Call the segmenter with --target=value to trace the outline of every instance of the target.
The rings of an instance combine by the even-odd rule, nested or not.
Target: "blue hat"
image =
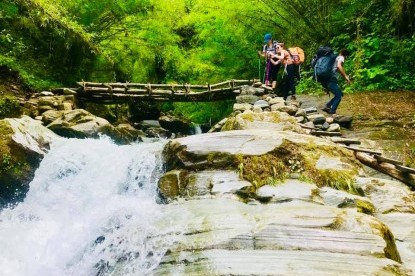
[[[267,43],[270,39],[271,41],[272,37],[271,33],[267,33],[266,35],[265,33],[264,39],[264,43]]]

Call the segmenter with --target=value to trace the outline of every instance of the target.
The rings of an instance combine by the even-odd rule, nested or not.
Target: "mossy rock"
[[[200,170],[217,168],[238,170],[243,179],[248,180],[257,188],[263,185],[280,182],[295,174],[302,180],[313,183],[320,187],[327,186],[357,194],[358,192],[354,185],[356,177],[362,167],[351,152],[339,146],[324,139],[312,136],[300,134],[289,131],[265,130],[249,130],[231,131],[199,135],[195,137],[187,137],[173,140],[165,147],[164,154],[168,170],[182,168],[193,170]]]
[[[275,129],[287,131],[294,131],[299,133],[303,133],[303,131],[299,125],[296,122],[295,118],[291,116],[284,112],[273,111],[271,112],[265,112],[257,113],[249,111],[245,111],[244,113],[238,114],[229,118],[223,126],[221,131],[238,130],[251,129]]]
[[[9,123],[5,120],[0,120],[0,207],[2,205],[21,198],[28,191],[28,185],[32,179],[42,157],[39,153],[27,150],[17,143],[12,138],[14,132]]]

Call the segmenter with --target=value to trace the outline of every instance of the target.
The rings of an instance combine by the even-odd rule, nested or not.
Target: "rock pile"
[[[233,107],[233,112],[229,118],[236,117],[240,114],[264,113],[277,111],[280,112],[284,112],[293,117],[297,123],[303,124],[303,127],[310,130],[319,130],[329,132],[338,132],[342,127],[351,128],[352,117],[346,116],[328,117],[322,114],[320,114],[316,108],[301,108],[301,102],[294,100],[285,101],[282,97],[278,97],[273,94],[267,94],[267,89],[244,86],[241,90],[240,95],[236,97],[236,102]],[[228,117],[215,125],[209,132],[221,131],[228,119]]]

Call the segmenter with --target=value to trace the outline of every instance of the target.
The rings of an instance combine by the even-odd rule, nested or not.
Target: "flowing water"
[[[102,138],[98,140],[88,139],[62,139],[53,143],[51,149],[42,161],[30,185],[30,189],[24,201],[14,207],[2,210],[0,214],[0,275],[4,276],[85,275],[148,275],[158,264],[168,248],[173,244],[180,231],[178,223],[165,218],[162,209],[164,205],[158,204],[156,184],[162,170],[162,160],[160,155],[165,142],[145,143],[122,146],[115,145],[108,139]]]

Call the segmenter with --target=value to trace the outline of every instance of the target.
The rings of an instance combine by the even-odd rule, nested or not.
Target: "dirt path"
[[[399,92],[370,92],[351,94],[346,94],[343,98],[338,110],[338,114],[353,116],[353,120],[352,129],[348,130],[344,129],[342,134],[346,137],[351,137],[363,140],[369,140],[373,147],[384,151],[385,155],[402,160],[413,167],[415,167],[415,92],[409,91],[401,91]],[[302,107],[307,107],[314,106],[320,110],[329,99],[329,96],[323,93],[319,95],[299,95],[298,98],[303,103]]]

